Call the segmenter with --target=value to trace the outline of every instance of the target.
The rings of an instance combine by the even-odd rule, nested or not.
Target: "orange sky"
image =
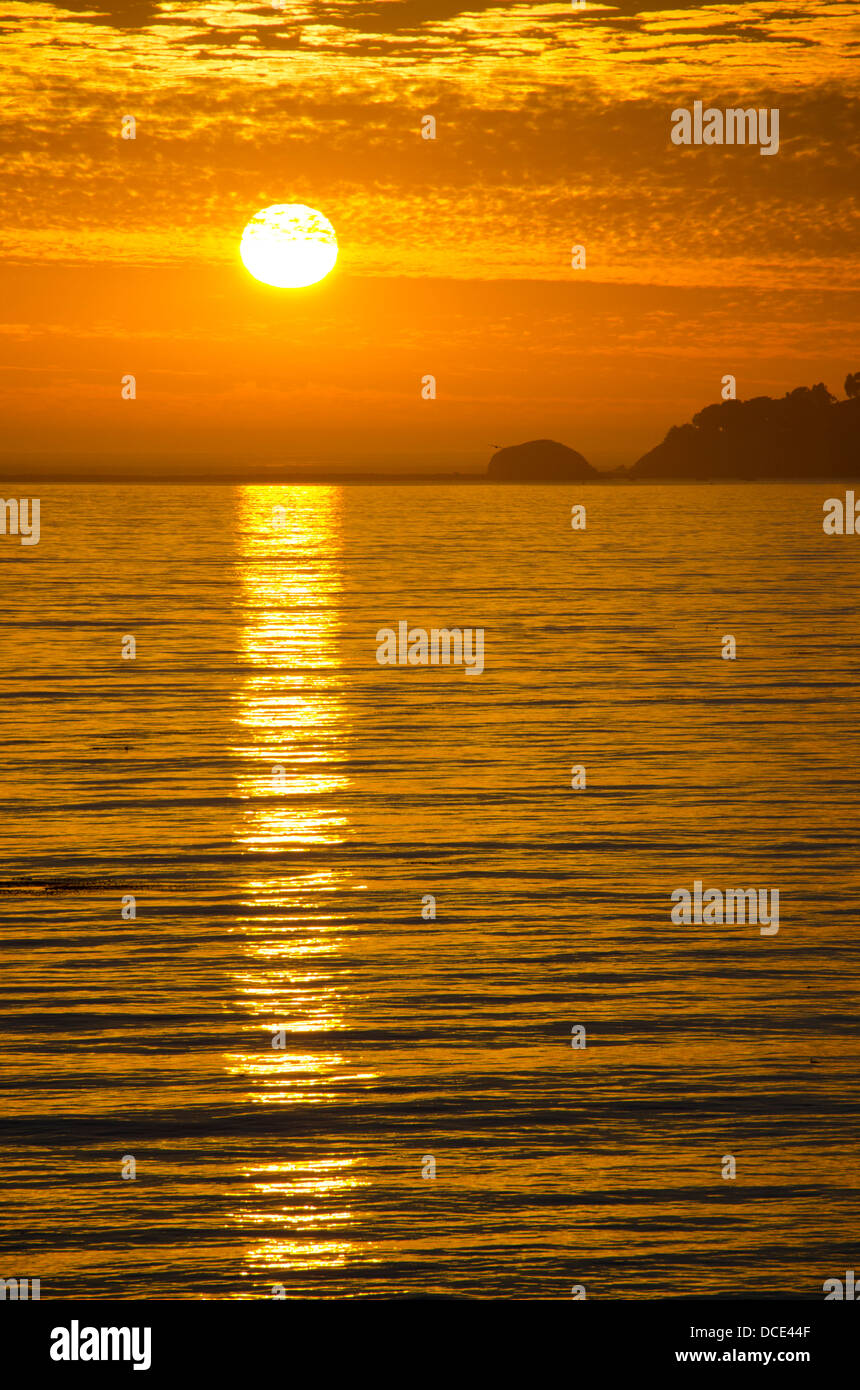
[[[146,460],[311,463],[343,466],[483,469],[493,446],[548,435],[576,447],[599,468],[629,463],[718,394],[723,374],[735,373],[742,397],[823,381],[839,394],[846,371],[860,369],[857,200],[860,3],[774,0],[742,4],[547,4],[401,0],[173,3],[150,0],[56,4],[2,1],[0,364],[5,475],[27,456],[96,457],[117,478]],[[337,269],[318,287],[279,291],[252,281],[237,257],[242,226],[260,206],[303,201],[331,218],[341,247]],[[700,99],[707,105],[780,107],[781,151],[766,159],[754,148],[678,148],[669,141],[671,111]],[[120,377],[135,374],[138,399],[121,401]],[[422,115],[437,117],[437,140],[420,139]],[[436,375],[438,399],[422,401],[420,379]],[[572,244],[586,245],[587,269],[570,268]],[[119,138],[124,114],[137,119],[137,140]]]

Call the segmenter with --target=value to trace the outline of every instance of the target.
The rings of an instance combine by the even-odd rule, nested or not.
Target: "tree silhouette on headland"
[[[681,481],[834,479],[852,477],[860,481],[860,372],[848,375],[845,382],[846,400],[838,401],[823,383],[794,389],[779,400],[765,396],[748,399],[715,402],[698,412],[689,424],[671,427],[663,442],[637,461],[630,471],[631,478]]]

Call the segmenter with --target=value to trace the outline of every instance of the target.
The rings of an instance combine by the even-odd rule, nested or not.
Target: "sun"
[[[281,288],[300,288],[320,281],[332,270],[337,259],[338,249],[334,228],[322,213],[302,204],[279,204],[259,210],[246,225],[240,242],[240,255],[243,263],[252,276],[261,282]]]

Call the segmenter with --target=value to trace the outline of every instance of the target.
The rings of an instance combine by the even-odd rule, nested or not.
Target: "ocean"
[[[41,1279],[41,1298],[218,1299],[449,1295],[473,1298],[822,1298],[822,1282],[857,1266],[860,739],[860,537],[824,535],[821,505],[840,485],[641,487],[179,487],[42,485],[39,545],[0,535],[3,814],[0,820],[0,1142],[2,1275]],[[408,625],[484,629],[484,668],[378,665],[376,632]],[[712,888],[779,890],[779,927],[672,922],[672,892]],[[571,505],[586,506],[586,530],[571,529]]]

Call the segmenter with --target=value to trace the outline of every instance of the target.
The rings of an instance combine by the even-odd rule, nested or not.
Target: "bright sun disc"
[[[240,256],[247,270],[259,281],[280,288],[299,288],[318,282],[331,271],[337,259],[338,249],[334,228],[325,216],[318,211],[301,204],[272,205],[257,212],[245,227],[240,244]]]

